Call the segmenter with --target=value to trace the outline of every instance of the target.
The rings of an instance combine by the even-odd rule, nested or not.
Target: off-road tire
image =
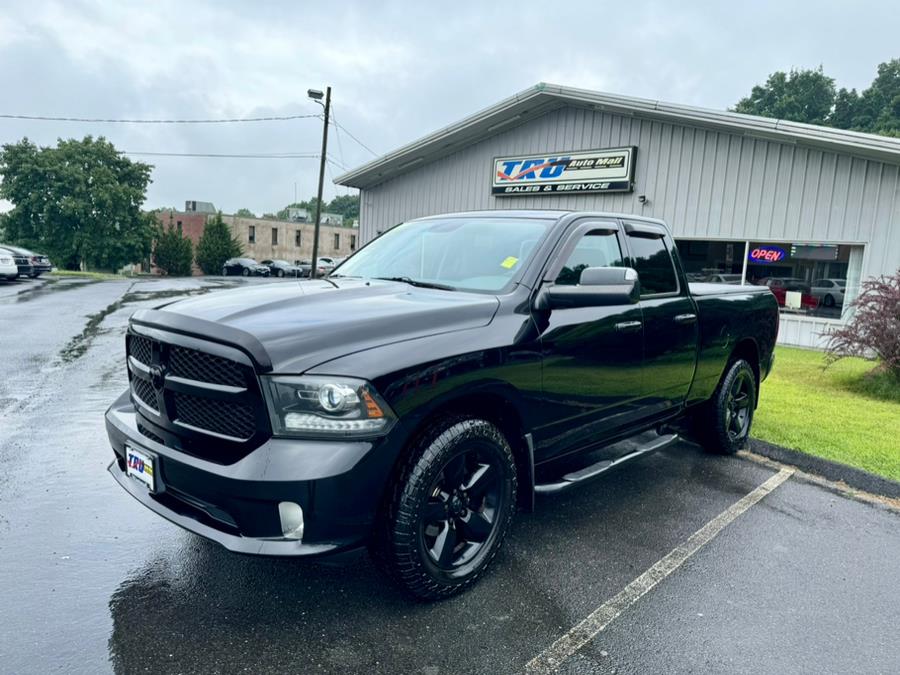
[[[429,601],[450,597],[471,587],[491,564],[500,548],[515,514],[517,486],[516,463],[509,444],[501,431],[488,421],[468,416],[453,416],[441,420],[430,426],[414,441],[387,492],[370,545],[370,552],[377,565],[402,588],[417,599]],[[495,454],[501,474],[502,498],[496,512],[494,529],[472,561],[452,574],[436,568],[423,543],[420,531],[423,522],[422,511],[429,498],[429,492],[448,462],[474,446]]]
[[[711,399],[704,404],[694,416],[693,423],[696,438],[707,452],[726,455],[733,454],[746,447],[755,409],[758,383],[752,366],[745,359],[736,359],[728,365]],[[734,421],[733,390],[738,380],[748,399],[748,405],[746,409],[747,420],[740,433],[735,433],[734,427],[728,428]]]

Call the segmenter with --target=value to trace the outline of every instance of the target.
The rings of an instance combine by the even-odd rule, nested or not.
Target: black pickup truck
[[[595,477],[624,462],[669,445],[687,430],[712,453],[735,453],[747,440],[761,382],[771,370],[779,318],[775,296],[765,287],[687,283],[672,237],[661,221],[619,214],[549,211],[490,211],[428,217],[398,225],[362,248],[325,279],[224,291],[133,314],[126,337],[129,387],[105,414],[115,458],[109,471],[130,494],[156,513],[235,552],[277,556],[317,556],[367,546],[390,575],[415,596],[434,600],[470,586],[494,558],[517,510],[532,509],[536,493],[556,493]],[[641,444],[617,442],[640,435]]]

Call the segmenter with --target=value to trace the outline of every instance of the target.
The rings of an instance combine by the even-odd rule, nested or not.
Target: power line
[[[242,118],[198,119],[122,119],[100,118],[62,117],[6,114],[0,114],[0,118],[7,119],[65,122],[94,123],[137,124],[211,124],[284,121],[312,118],[322,118],[321,114],[312,114]]]
[[[204,158],[238,158],[261,159],[315,159],[319,158],[319,153],[187,153],[165,152],[141,151],[119,151],[123,154],[133,156],[183,157]]]
[[[337,124],[336,116],[334,110],[334,106],[332,103],[331,111],[332,121],[334,122],[335,130],[335,137],[337,141],[338,148],[340,157],[342,163],[345,163],[343,151],[342,147],[341,136],[339,132],[339,128]]]
[[[341,129],[345,133],[353,140],[362,147],[373,155],[377,157],[379,153],[377,153],[366,145],[345,128],[344,126],[339,124],[333,120],[333,122],[337,128]]]

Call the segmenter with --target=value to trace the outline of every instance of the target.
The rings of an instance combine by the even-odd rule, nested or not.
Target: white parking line
[[[738,517],[787,480],[795,472],[791,469],[783,469],[714,518],[629,584],[614,597],[599,607],[526,665],[526,672],[531,674],[552,673],[565,661],[602,631],[624,611],[674,571]]]

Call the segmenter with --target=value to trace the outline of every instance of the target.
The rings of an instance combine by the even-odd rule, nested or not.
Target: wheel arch
[[[520,393],[509,384],[488,382],[470,387],[434,401],[416,419],[396,462],[395,471],[405,460],[409,449],[439,418],[459,415],[475,417],[490,422],[499,428],[509,444],[516,462],[518,481],[517,505],[529,511],[533,506],[533,458],[527,435],[530,431],[527,426]]]

